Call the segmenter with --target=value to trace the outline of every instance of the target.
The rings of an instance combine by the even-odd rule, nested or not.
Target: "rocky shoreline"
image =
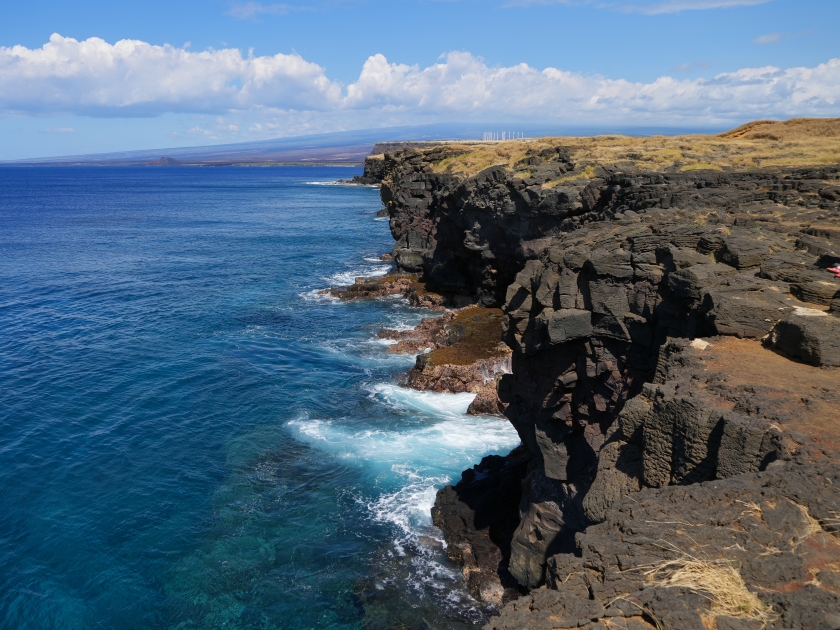
[[[406,379],[407,385],[439,391],[483,391],[487,409],[507,416],[524,444],[506,458],[488,457],[439,494],[432,514],[476,599],[504,607],[487,629],[541,628],[835,628],[840,628],[840,362],[840,282],[829,269],[840,264],[840,165],[686,168],[676,164],[646,170],[626,161],[596,160],[560,139],[513,146],[504,162],[470,174],[451,169],[454,162],[469,163],[471,149],[437,146],[386,153],[381,162],[381,197],[389,212],[397,275],[349,288],[342,299],[399,293],[430,308],[462,307],[409,333],[384,332],[396,352],[425,350]],[[789,128],[780,123],[774,134],[752,128],[719,139],[735,152],[770,151]],[[478,369],[479,355],[458,350],[479,337],[483,353],[494,329],[510,350],[493,349],[492,365]],[[684,139],[687,154],[698,137]],[[465,324],[476,317],[472,338]]]

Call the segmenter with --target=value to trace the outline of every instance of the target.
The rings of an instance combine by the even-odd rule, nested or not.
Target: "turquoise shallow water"
[[[396,299],[344,304],[317,295],[318,289],[387,271],[376,257],[392,247],[387,221],[374,217],[380,205],[376,189],[321,185],[356,173],[351,168],[62,168],[0,169],[0,628],[306,628],[471,627],[485,616],[463,591],[458,573],[446,562],[428,515],[435,491],[485,454],[508,452],[519,441],[506,421],[464,416],[470,397],[423,394],[395,387],[393,378],[412,364],[413,358],[388,355],[374,333],[381,327],[410,326],[427,315]]]

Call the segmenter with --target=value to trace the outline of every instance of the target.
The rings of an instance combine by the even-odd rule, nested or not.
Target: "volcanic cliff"
[[[499,405],[524,442],[509,457],[488,457],[439,494],[432,514],[476,598],[504,608],[486,628],[816,628],[840,628],[840,297],[840,275],[828,270],[840,265],[840,120],[795,120],[780,124],[762,120],[719,137],[633,138],[559,138],[501,143],[445,144],[389,152],[373,162],[396,243],[392,254],[405,287],[419,279],[441,302],[458,296],[486,309],[502,309],[501,336],[510,349],[511,372],[498,380]]]

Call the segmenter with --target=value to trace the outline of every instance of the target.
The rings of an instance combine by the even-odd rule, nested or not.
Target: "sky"
[[[0,160],[112,151],[205,145],[355,129],[440,122],[484,122],[505,130],[524,123],[556,124],[564,128],[613,126],[616,130],[649,127],[726,129],[753,119],[840,115],[840,2],[833,0],[293,0],[282,1],[146,0],[139,2],[0,0]]]

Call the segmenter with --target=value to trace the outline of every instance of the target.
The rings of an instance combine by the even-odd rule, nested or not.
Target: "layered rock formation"
[[[837,367],[840,363],[840,281],[826,270],[840,261],[840,169],[835,166],[685,171],[676,163],[648,172],[628,163],[581,161],[579,153],[560,142],[517,145],[508,162],[463,176],[446,166],[472,158],[456,145],[386,154],[382,198],[389,210],[396,265],[404,272],[421,274],[433,290],[470,296],[483,306],[504,308],[503,338],[512,351],[512,373],[502,378],[497,390],[527,452],[483,463],[439,495],[434,514],[477,597],[499,604],[524,590],[538,589],[507,606],[492,628],[606,627],[620,616],[627,627],[791,627],[838,627],[825,609],[838,599],[836,519],[840,502],[831,480],[838,475]],[[733,608],[710,590],[708,575],[727,577],[744,604]],[[497,490],[519,482],[519,493]],[[677,511],[682,517],[669,522],[661,517]],[[750,564],[758,553],[763,568]],[[519,512],[515,529],[509,514]]]

